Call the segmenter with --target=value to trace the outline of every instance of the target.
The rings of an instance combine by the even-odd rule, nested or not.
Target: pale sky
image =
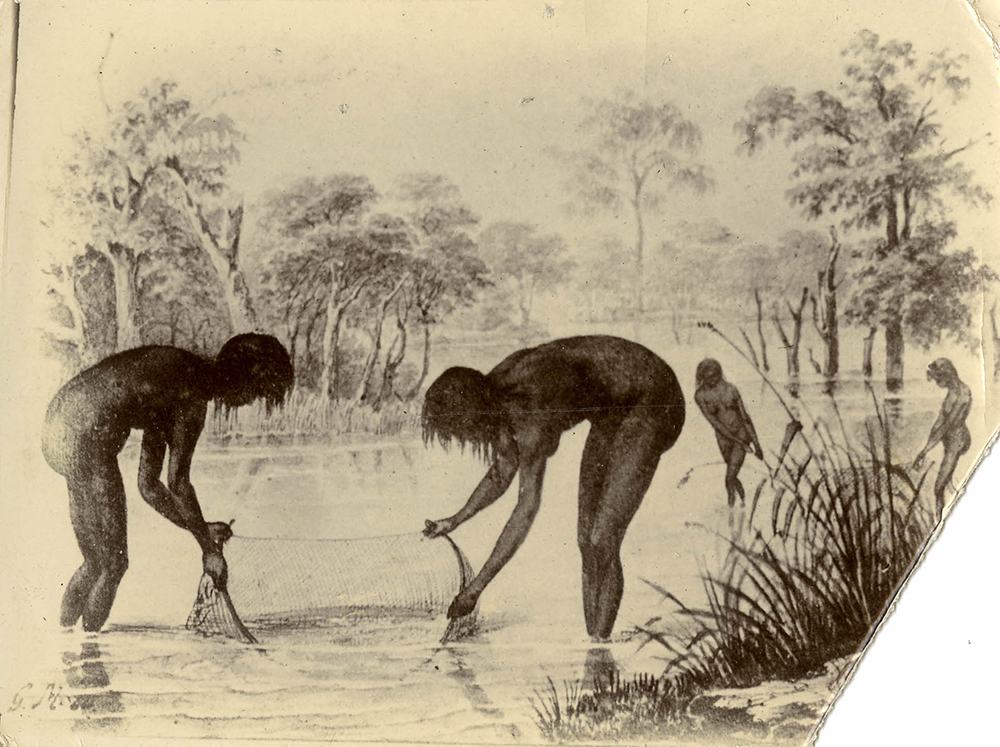
[[[592,236],[613,231],[632,241],[631,216],[594,215],[590,221],[566,214],[566,172],[545,152],[552,146],[572,147],[584,97],[601,98],[624,86],[677,103],[704,131],[702,156],[718,187],[705,197],[674,193],[648,223],[648,246],[656,247],[677,221],[717,220],[748,241],[767,241],[806,223],[786,201],[791,152],[778,141],[753,158],[738,154],[733,126],[748,99],[766,84],[834,90],[844,63],[839,53],[861,29],[913,42],[918,54],[947,47],[971,54],[972,96],[955,108],[942,101],[949,144],[955,147],[990,130],[1000,114],[995,63],[963,0],[804,2],[725,0],[638,2],[475,2],[208,2],[62,3],[27,0],[22,3],[9,258],[15,265],[62,246],[57,227],[44,228],[54,164],[79,127],[98,127],[105,118],[103,99],[114,108],[157,78],[172,79],[207,113],[227,112],[248,135],[232,184],[252,203],[263,192],[304,174],[361,173],[385,192],[398,174],[424,169],[449,176],[485,223],[502,219],[526,220],[566,235],[576,253],[588,252]],[[958,211],[961,243],[993,255],[996,211]],[[990,190],[1000,196],[1000,148],[984,140],[967,159]]]
[[[523,219],[563,227],[564,174],[544,148],[571,145],[583,96],[602,97],[622,85],[677,102],[704,131],[703,156],[719,184],[713,196],[694,198],[678,195],[664,207],[664,222],[712,216],[741,234],[766,240],[799,219],[784,200],[791,160],[780,143],[751,159],[737,154],[733,125],[747,99],[770,82],[807,89],[835,86],[842,66],[839,52],[861,28],[915,42],[918,52],[947,46],[972,53],[973,95],[946,120],[954,144],[988,130],[1000,107],[990,53],[961,0],[923,0],[919,3],[879,2],[548,2],[298,2],[41,3],[31,0],[22,5],[18,114],[15,148],[43,159],[59,152],[69,132],[100,119],[103,110],[97,72],[102,65],[104,96],[113,107],[158,77],[176,79],[195,101],[231,115],[248,134],[236,183],[251,201],[267,188],[304,173],[357,172],[387,190],[394,175],[415,169],[449,175],[485,219]],[[979,177],[989,181],[997,171],[998,149],[978,147]]]

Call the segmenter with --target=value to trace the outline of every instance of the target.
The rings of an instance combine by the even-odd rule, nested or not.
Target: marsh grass
[[[747,507],[735,516],[728,535],[714,532],[722,548],[721,561],[700,573],[706,601],[702,607],[690,607],[654,581],[642,579],[673,606],[673,612],[655,617],[632,632],[642,645],[657,644],[667,651],[665,669],[653,690],[623,690],[620,698],[581,693],[579,686],[566,686],[561,709],[556,688],[551,685],[535,718],[543,734],[553,740],[621,739],[685,728],[687,707],[698,693],[711,689],[752,687],[773,680],[796,680],[821,672],[829,661],[857,655],[864,647],[928,541],[937,519],[927,485],[927,469],[918,472],[898,462],[893,452],[893,433],[885,410],[870,391],[874,415],[867,419],[863,438],[851,440],[832,393],[828,396],[834,415],[831,423],[809,416],[806,428],[794,429],[797,448],[780,453],[769,477],[756,485]],[[796,413],[809,414],[803,402],[793,408],[763,372],[759,371],[797,427]],[[584,702],[603,704],[595,709],[583,706]]]
[[[679,638],[649,624],[636,629],[646,642],[656,641],[671,653],[666,672],[676,671],[706,686],[747,687],[769,679],[795,679],[816,671],[832,659],[856,654],[865,644],[924,547],[937,520],[925,490],[927,471],[917,472],[896,462],[892,448],[893,434],[884,408],[870,391],[874,416],[867,419],[863,443],[851,441],[833,395],[828,398],[836,417],[834,424],[812,418],[811,428],[798,436],[803,447],[793,456],[782,453],[770,479],[757,485],[747,513],[730,537],[721,537],[727,548],[720,569],[701,573],[707,604],[702,608],[688,607],[667,590],[646,581],[676,607],[675,624],[687,633]],[[761,516],[763,494],[772,496],[769,515]],[[771,387],[788,413],[794,412],[775,387]]]
[[[678,638],[652,626],[640,627],[636,631],[670,651],[667,672],[678,671],[706,686],[748,687],[769,679],[795,679],[819,670],[828,660],[857,653],[868,639],[929,537],[935,520],[922,493],[927,474],[913,475],[893,462],[890,435],[880,415],[881,433],[868,432],[868,447],[862,452],[815,429],[820,446],[808,445],[803,458],[787,460],[774,482],[775,495],[768,516],[758,516],[763,485],[758,487],[747,517],[734,538],[724,538],[728,548],[720,569],[701,574],[707,602],[704,608],[691,608],[654,583],[646,582],[674,605],[688,635]]]
[[[666,727],[677,725],[679,719],[683,718],[683,707],[695,693],[691,682],[684,678],[667,679],[650,675],[636,675],[632,680],[624,680],[616,673],[605,679],[597,679],[590,691],[584,692],[580,683],[565,682],[561,693],[551,678],[547,678],[547,688],[540,692],[536,690],[530,701],[535,713],[535,720],[543,736],[552,741],[601,741],[610,739],[616,741],[648,736],[651,724]]]
[[[207,419],[210,439],[219,443],[283,443],[319,439],[333,439],[343,437],[395,437],[407,434],[420,434],[420,402],[402,402],[387,404],[377,410],[367,406],[340,401],[326,402],[316,393],[295,388],[282,406],[276,407],[269,412],[261,402],[228,411],[221,407],[211,407]]]
[[[661,585],[642,579],[674,607],[672,614],[655,617],[632,632],[641,645],[660,645],[668,652],[664,672],[657,677],[641,676],[626,684],[618,680],[585,693],[579,684],[566,684],[561,697],[553,683],[532,700],[539,730],[552,741],[595,741],[681,732],[693,726],[686,707],[706,689],[751,687],[771,680],[796,680],[821,672],[828,661],[857,654],[868,640],[927,541],[936,521],[925,488],[927,473],[915,474],[894,462],[891,433],[883,412],[876,404],[877,415],[867,429],[865,444],[851,444],[842,423],[837,436],[820,421],[802,435],[803,448],[784,458],[773,477],[758,484],[739,523],[727,535],[716,534],[725,551],[719,564],[701,573],[706,602],[703,607],[689,607]]]

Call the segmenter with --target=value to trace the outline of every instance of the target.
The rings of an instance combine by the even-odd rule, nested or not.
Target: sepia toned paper
[[[874,636],[896,594],[939,531],[998,426],[996,183],[996,63],[989,8],[979,4],[668,2],[34,3],[22,2],[16,14],[16,73],[3,258],[2,653],[0,736],[12,744],[421,743],[822,744],[819,727],[871,643],[892,637],[891,621]],[[157,477],[172,501],[187,478],[170,460],[186,453],[203,518],[236,534],[223,545],[231,602],[191,533],[166,521],[142,476],[157,427],[170,454]],[[64,626],[82,553],[106,562],[113,538],[127,536],[128,564],[100,632]],[[221,374],[228,339],[245,333],[272,336],[290,355],[296,384],[237,408],[224,387],[269,359],[257,347]],[[203,367],[208,412],[196,448],[179,400],[150,405],[184,375],[175,364],[132,369],[109,362],[162,356]],[[156,412],[126,423],[121,445],[100,432],[118,387],[133,393],[121,412]],[[494,505],[461,511],[491,466],[512,483]],[[509,562],[479,589],[506,537],[529,527]],[[992,486],[973,483],[953,519],[989,499]],[[111,523],[119,469],[127,508],[127,533]],[[619,606],[610,599],[619,556],[624,586]],[[928,676],[928,692],[951,691],[948,682]],[[929,721],[968,719],[925,708]],[[961,607],[944,624],[963,631]],[[98,601],[80,602],[84,624]]]

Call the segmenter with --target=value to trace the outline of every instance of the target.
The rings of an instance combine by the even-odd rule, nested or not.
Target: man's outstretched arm
[[[450,606],[448,612],[448,618],[460,617],[471,613],[484,589],[508,562],[523,542],[538,512],[546,461],[545,457],[536,457],[522,467],[517,505],[501,533],[492,552],[480,571],[470,584],[458,594]]]
[[[509,487],[518,468],[518,460],[511,455],[499,454],[487,473],[477,486],[464,506],[454,515],[445,519],[425,522],[424,534],[429,537],[435,537],[449,533],[500,498]]]

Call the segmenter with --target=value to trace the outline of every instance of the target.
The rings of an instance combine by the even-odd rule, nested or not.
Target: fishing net
[[[402,616],[416,616],[431,619],[443,616],[453,598],[473,577],[471,566],[463,553],[448,536],[429,540],[419,533],[346,540],[313,540],[231,537],[224,548],[229,570],[228,590],[220,592],[206,573],[201,577],[196,600],[187,621],[187,628],[205,635],[219,635],[249,643],[257,643],[255,633],[292,628],[314,627],[377,618],[396,619]],[[476,609],[469,615],[449,621],[442,643],[469,635],[475,626]]]

